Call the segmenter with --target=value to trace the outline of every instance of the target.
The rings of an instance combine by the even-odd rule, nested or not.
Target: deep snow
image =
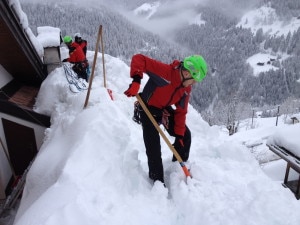
[[[202,224],[209,225],[228,224],[259,225],[266,224],[298,225],[300,220],[299,203],[290,191],[281,186],[285,163],[281,160],[268,163],[268,160],[276,158],[265,146],[266,140],[289,144],[285,132],[291,134],[289,138],[299,133],[299,125],[288,125],[281,122],[276,128],[274,124],[265,124],[265,120],[256,117],[256,129],[241,128],[237,134],[229,136],[224,128],[216,126],[210,127],[190,105],[187,123],[192,132],[192,142],[190,158],[187,165],[191,170],[194,179],[186,179],[179,164],[171,162],[172,153],[162,141],[162,152],[167,189],[160,182],[153,185],[147,176],[147,164],[140,126],[131,120],[135,98],[128,99],[123,93],[130,83],[128,66],[119,59],[105,55],[105,60],[108,88],[103,87],[103,76],[101,55],[98,58],[93,85],[88,107],[83,109],[86,93],[71,94],[62,67],[55,69],[43,83],[36,102],[36,111],[51,115],[51,127],[46,130],[45,140],[29,173],[19,209],[16,216],[14,225],[57,225],[108,224],[113,225],[126,224],[137,225],[144,224],[197,225]],[[17,6],[23,25],[39,53],[43,54],[41,46],[28,27],[27,18]],[[257,160],[262,154],[266,163],[260,166]],[[110,99],[106,89],[112,89],[114,100]],[[88,51],[88,58],[92,66],[93,53]],[[253,143],[261,143],[256,148],[248,148]],[[297,152],[300,142],[292,144]],[[19,4],[18,0],[10,0],[10,4]]]
[[[107,87],[113,91],[113,102],[103,86],[102,58],[98,57],[94,79],[88,107],[83,109],[87,92],[76,94],[70,93],[62,67],[53,71],[43,83],[36,102],[36,111],[51,114],[51,127],[47,129],[45,141],[28,175],[26,184],[20,207],[15,220],[15,225],[100,224],[171,224],[198,224],[271,224],[299,224],[300,214],[296,213],[300,207],[293,194],[281,185],[282,179],[271,178],[270,174],[274,174],[274,169],[265,173],[244,143],[260,140],[265,143],[268,136],[273,134],[284,126],[294,129],[300,126],[282,124],[276,128],[274,124],[259,132],[258,121],[256,129],[244,130],[230,137],[223,128],[215,126],[210,127],[191,106],[187,118],[187,124],[192,132],[192,142],[190,158],[186,165],[191,169],[193,179],[186,178],[179,164],[171,161],[172,153],[162,141],[162,152],[167,189],[160,182],[153,185],[147,176],[147,165],[142,135],[142,127],[132,121],[134,98],[127,98],[123,93],[130,83],[128,66],[118,59],[105,54],[105,62],[107,78]],[[89,52],[89,60],[92,66],[93,53]],[[260,147],[268,148],[263,143]],[[146,84],[144,79],[142,85]]]

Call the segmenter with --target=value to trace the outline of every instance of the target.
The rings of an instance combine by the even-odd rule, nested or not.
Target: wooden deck
[[[22,86],[17,92],[10,97],[8,101],[9,101],[18,105],[22,107],[25,107],[29,109],[32,109],[35,103],[35,100],[39,90],[38,88],[29,86]]]

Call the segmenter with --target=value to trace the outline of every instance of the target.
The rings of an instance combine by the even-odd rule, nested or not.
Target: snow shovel
[[[164,140],[170,149],[173,153],[183,170],[186,177],[188,177],[192,178],[192,177],[189,171],[185,165],[181,157],[178,153],[174,147],[168,139],[150,112],[145,104],[141,98],[139,94],[137,94],[136,97],[138,101],[142,107],[144,111],[147,115],[150,120],[153,124]]]

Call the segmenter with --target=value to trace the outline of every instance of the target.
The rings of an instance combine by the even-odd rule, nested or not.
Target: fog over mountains
[[[89,41],[89,49],[93,50],[95,43],[98,26],[102,24],[104,29],[105,53],[119,58],[129,63],[132,55],[139,52],[156,58],[167,63],[175,59],[181,59],[190,54],[202,54],[209,64],[209,72],[207,78],[194,88],[191,102],[204,118],[212,124],[224,124],[247,117],[251,114],[253,109],[271,108],[279,104],[287,104],[297,101],[300,97],[299,75],[300,67],[299,63],[300,47],[300,2],[296,0],[281,1],[277,0],[268,1],[262,0],[204,0],[200,1],[192,0],[183,1],[177,0],[146,1],[142,0],[116,0],[111,2],[107,0],[90,0],[86,2],[75,0],[69,1],[47,0],[42,2],[35,0],[19,0],[27,16],[31,27],[34,33],[37,27],[46,25],[58,27],[62,30],[62,35],[80,32]],[[258,56],[264,55],[262,61]]]

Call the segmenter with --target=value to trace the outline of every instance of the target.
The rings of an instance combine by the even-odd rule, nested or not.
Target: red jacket
[[[84,62],[86,59],[86,57],[82,49],[77,43],[73,42],[69,48],[69,58],[67,60],[68,62],[73,63]]]
[[[75,43],[82,48],[82,49],[84,53],[84,55],[86,55],[87,49],[87,41],[85,40],[81,40],[83,41],[77,42],[75,40],[74,44]]]
[[[132,57],[130,73],[131,77],[138,75],[143,79],[143,73],[145,73],[150,77],[144,88],[142,96],[149,106],[153,106],[162,109],[175,104],[176,107],[174,115],[175,124],[174,129],[175,134],[179,135],[184,136],[185,128],[186,116],[191,90],[191,86],[187,87],[183,87],[182,84],[180,70],[180,61],[176,60],[170,64],[166,64],[152,59],[148,57],[141,54],[137,54]]]

